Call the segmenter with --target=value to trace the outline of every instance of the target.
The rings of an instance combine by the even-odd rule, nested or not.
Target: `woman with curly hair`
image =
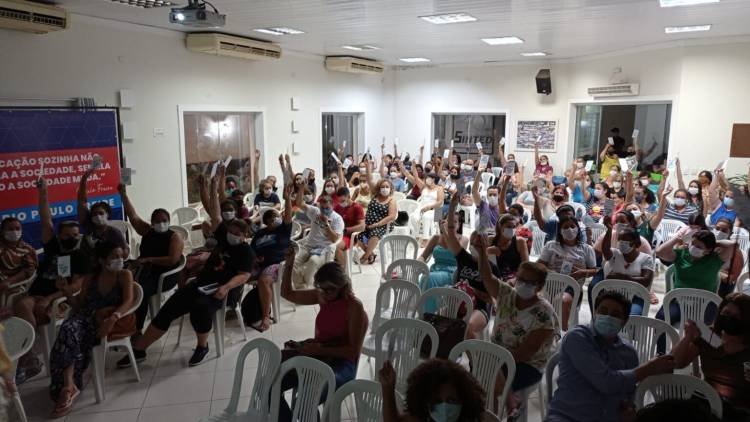
[[[383,422],[390,422],[453,422],[457,421],[468,422],[479,422],[484,414],[485,404],[485,393],[474,377],[461,366],[451,361],[440,359],[432,359],[421,364],[410,373],[407,380],[406,403],[405,413],[400,415],[397,409],[395,395],[396,373],[390,362],[386,361],[380,371],[379,378],[382,386],[383,400]]]

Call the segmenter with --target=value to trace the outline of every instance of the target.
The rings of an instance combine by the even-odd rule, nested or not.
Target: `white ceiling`
[[[525,51],[544,51],[551,54],[550,59],[572,58],[695,38],[708,38],[750,35],[750,0],[723,0],[719,3],[686,7],[660,8],[656,0],[350,0],[213,0],[213,4],[227,16],[227,25],[221,31],[280,43],[285,49],[321,55],[337,55],[350,54],[382,60],[396,66],[400,57],[426,57],[438,64],[471,63],[530,60],[519,55]],[[120,5],[107,0],[56,0],[74,13],[177,30],[186,30],[168,22],[169,8],[143,9]],[[478,18],[477,22],[443,25],[436,25],[420,20],[418,16],[451,12],[466,12]],[[664,35],[664,26],[712,24],[713,28],[707,32],[672,35]],[[284,26],[306,31],[304,35],[271,36],[255,32],[254,28]],[[513,34],[525,40],[522,45],[488,46],[479,39]],[[370,44],[379,46],[383,50],[356,52],[340,49],[345,44]]]

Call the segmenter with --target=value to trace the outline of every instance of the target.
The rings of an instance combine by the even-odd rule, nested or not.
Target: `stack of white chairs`
[[[386,273],[387,266],[392,262],[401,259],[407,258],[416,260],[419,248],[419,244],[415,238],[405,235],[395,235],[386,235],[380,242],[378,246],[379,250],[381,267],[381,277],[385,280],[391,278],[391,274]]]
[[[405,280],[413,283],[423,291],[426,290],[427,283],[428,283],[430,270],[426,263],[419,260],[406,258],[408,259],[399,259],[391,263],[384,274],[388,275],[389,279],[396,279]]]
[[[464,340],[452,349],[449,356],[449,360],[456,362],[464,353],[469,358],[471,374],[475,377],[486,393],[486,410],[501,417],[505,402],[515,375],[516,365],[512,354],[506,349],[496,344],[479,340]],[[504,389],[499,395],[496,389],[496,381],[504,366],[506,370]],[[493,399],[497,395],[497,402]]]
[[[421,363],[420,353],[424,339],[429,338],[431,346],[427,354],[426,358],[430,359],[435,357],[437,352],[439,339],[437,332],[433,326],[426,322],[417,319],[395,318],[382,323],[378,328],[375,339],[376,353],[376,371],[380,371],[386,361],[390,361],[396,373],[396,392],[403,398],[406,392],[408,375]]]
[[[281,397],[281,386],[284,376],[293,371],[297,374],[298,383],[295,389],[296,395],[292,401],[291,411],[293,421],[315,421],[318,417],[318,406],[323,396],[323,403],[329,402],[334,393],[336,384],[334,371],[325,363],[316,359],[304,356],[296,356],[284,362],[281,367],[272,388],[271,401],[271,414],[270,421],[279,421],[279,408]]]
[[[364,338],[362,353],[368,357],[376,357],[375,337],[381,325],[386,321],[397,318],[408,318],[413,315],[420,296],[420,289],[416,284],[403,280],[390,280],[381,284],[376,294],[376,300],[375,309],[370,326],[370,333]]]

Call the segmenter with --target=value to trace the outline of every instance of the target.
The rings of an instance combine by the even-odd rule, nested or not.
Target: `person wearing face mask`
[[[422,193],[423,183],[421,185],[417,184],[417,178],[422,181],[426,178],[424,168],[419,164],[412,165],[410,169],[407,169],[402,162],[400,169],[402,175],[406,180],[410,188],[409,193],[405,198],[418,201]]]
[[[132,273],[124,268],[125,252],[119,245],[100,241],[94,249],[97,266],[93,276],[85,278],[80,293],[77,286],[61,281],[57,283],[73,310],[70,316],[62,323],[50,355],[50,396],[56,404],[50,417],[57,418],[67,415],[71,410],[83,387],[83,376],[89,364],[92,350],[99,339],[109,334],[115,325],[132,306],[134,299],[134,290]],[[135,331],[135,320],[132,327]]]
[[[630,204],[625,207],[633,216],[636,222],[638,230],[640,236],[644,238],[649,245],[653,244],[655,231],[664,218],[668,202],[667,198],[671,191],[671,187],[663,191],[659,206],[655,215],[652,215],[644,212],[640,206],[636,204]]]
[[[648,189],[650,191],[655,195],[659,196],[658,194],[662,180],[666,183],[665,177],[661,177],[659,182],[653,181],[650,176],[651,172],[643,170],[639,172],[638,178],[638,182],[644,189]]]
[[[133,352],[137,363],[146,360],[148,347],[164,335],[173,321],[188,313],[190,322],[196,334],[197,340],[196,348],[188,363],[190,367],[202,364],[209,351],[208,340],[212,328],[214,315],[223,305],[225,297],[227,301],[227,306],[233,307],[240,300],[243,286],[250,278],[255,260],[254,251],[246,241],[249,230],[247,223],[239,219],[233,219],[227,225],[226,246],[219,246],[213,249],[207,262],[194,281],[179,289],[164,303],[144,333],[133,344]],[[128,367],[130,361],[127,356],[116,363],[121,368]],[[200,289],[206,286],[214,286],[215,290]]]
[[[84,173],[79,184],[77,195],[77,210],[79,221],[85,232],[84,240],[81,246],[88,257],[94,257],[94,249],[97,243],[101,241],[117,244],[126,251],[126,256],[129,256],[130,252],[129,247],[123,234],[116,228],[109,225],[108,221],[112,214],[112,209],[109,203],[103,201],[95,203],[89,209],[87,206],[88,201],[87,194],[87,180],[94,172],[93,168]],[[92,265],[96,263],[92,260]]]
[[[427,282],[427,289],[437,287],[447,287],[453,283],[453,277],[457,267],[456,259],[454,253],[448,248],[447,219],[450,217],[445,217],[440,224],[440,234],[432,237],[421,254],[418,259],[426,263],[430,261],[430,257],[434,261],[430,268],[429,280]],[[468,247],[469,239],[462,234],[463,230],[463,212],[461,211],[452,216],[455,234],[451,234],[458,238],[460,245],[464,248]],[[435,302],[427,311],[431,312],[437,307]]]
[[[302,226],[303,230],[309,228],[311,224],[311,222],[306,213],[296,206],[297,191],[303,191],[302,200],[307,206],[316,206],[315,202],[315,198],[313,194],[306,185],[296,185],[295,190],[290,197],[292,199],[293,215],[293,220],[297,222]]]
[[[382,414],[384,422],[479,422],[483,420],[486,398],[483,389],[476,379],[463,367],[457,363],[441,359],[432,359],[418,365],[407,377],[406,384],[404,413],[400,414],[397,407],[396,394],[397,374],[390,361],[385,362],[379,372],[379,380],[382,387],[383,405]]]
[[[607,193],[609,190],[609,186],[604,182],[599,182],[594,185],[594,189],[584,204],[587,210],[587,214],[596,220],[601,219],[604,213],[605,205],[607,198]],[[584,191],[584,198],[586,194]]]
[[[350,249],[352,245],[352,241],[351,237],[353,233],[362,232],[365,228],[365,212],[360,204],[352,200],[349,189],[340,187],[336,194],[339,198],[338,205],[334,207],[334,211],[342,217],[344,221],[343,241],[337,244],[336,253],[336,260],[343,268],[347,267],[345,251]]]
[[[457,265],[453,281],[453,287],[463,291],[473,298],[473,312],[470,317],[466,335],[466,339],[474,339],[481,338],[481,334],[488,324],[492,310],[493,300],[487,291],[480,275],[478,257],[483,244],[486,249],[486,243],[481,243],[482,234],[474,231],[469,238],[470,252],[463,247],[456,231],[456,219],[448,219],[444,231],[447,248],[455,257]],[[452,199],[448,215],[454,215],[458,203],[457,199]],[[494,275],[500,279],[501,275],[497,267],[491,263],[491,268]]]
[[[535,167],[533,175],[542,177],[548,174],[552,174],[554,171],[553,167],[550,164],[548,156],[539,154],[539,145],[535,143],[534,149]]]
[[[460,167],[461,171],[460,175],[463,180],[464,184],[474,181],[477,177],[477,173],[474,166],[474,161],[470,159],[465,159],[462,163]]]
[[[2,239],[0,239],[0,293],[4,294],[13,293],[8,290],[11,285],[27,279],[35,274],[38,266],[37,256],[33,247],[22,239],[22,224],[16,217],[5,217],[0,224],[0,228],[2,231]]]
[[[307,169],[309,170],[308,174],[307,187],[312,193],[314,197],[315,196],[317,191],[317,187],[315,179],[315,171],[312,169]]]
[[[734,247],[734,251],[732,257],[729,262],[725,263],[720,272],[721,281],[718,292],[719,296],[723,298],[730,293],[735,290],[736,284],[739,277],[742,273],[745,265],[744,257],[736,241],[733,241]],[[717,221],[712,230],[717,240],[720,241],[729,240],[732,234],[732,225],[729,220],[722,218]]]
[[[700,211],[696,208],[688,203],[688,199],[689,193],[683,189],[679,189],[675,191],[672,203],[668,205],[665,214],[665,218],[679,221],[687,225],[689,216]]]
[[[71,285],[76,289],[80,289],[84,278],[90,273],[89,258],[80,251],[81,236],[78,222],[72,220],[62,221],[55,232],[51,212],[47,198],[47,187],[45,179],[41,178],[36,182],[39,195],[39,219],[41,227],[41,239],[44,250],[43,259],[38,268],[38,274],[29,287],[27,292],[12,304],[14,315],[27,321],[35,328],[39,325],[49,322],[49,315],[53,301],[63,296],[63,292],[56,287],[58,278]],[[41,372],[43,364],[32,350],[31,351],[19,359],[16,375],[16,385],[20,385]],[[28,260],[28,271],[33,271],[36,255],[31,246],[22,241],[16,251],[25,251],[25,255],[19,255],[23,260]],[[70,274],[59,277],[57,260],[61,258],[69,262]],[[0,252],[3,256],[0,266],[8,260],[10,264],[17,255],[8,256]],[[4,247],[0,246],[0,250],[6,251]]]
[[[288,185],[284,192],[285,206],[282,214],[275,210],[269,210],[262,216],[265,227],[255,234],[250,244],[256,259],[256,265],[250,279],[257,281],[258,304],[250,302],[257,296],[247,294],[241,306],[243,310],[259,304],[261,317],[259,321],[244,320],[245,323],[260,332],[266,331],[271,326],[271,306],[273,298],[272,284],[278,280],[279,268],[291,243],[292,221],[292,202],[290,198],[291,194],[296,187]]]
[[[514,278],[521,264],[528,261],[528,250],[526,239],[520,237],[516,237],[516,231],[519,225],[517,218],[510,214],[503,214],[496,223],[495,234],[491,241],[491,245],[487,250],[487,254],[496,265],[501,275],[501,280],[508,281]]]
[[[298,194],[297,205],[304,212],[311,221],[310,231],[303,241],[299,243],[300,249],[294,262],[295,287],[300,288],[311,285],[316,270],[328,260],[335,252],[335,244],[341,239],[345,226],[343,218],[334,211],[334,202],[330,196],[324,195],[318,200],[318,207],[309,206],[301,202]]]
[[[376,184],[371,181],[370,188],[373,193],[373,197],[369,204],[365,217],[365,229],[360,235],[357,240],[357,246],[365,251],[360,260],[360,264],[365,264],[372,265],[377,257],[375,253],[376,248],[380,240],[391,231],[391,224],[398,218],[398,210],[396,202],[393,196],[393,185],[388,179],[383,179]]]
[[[616,150],[614,146],[606,142],[599,156],[601,165],[600,166],[600,173],[602,177],[609,177],[612,169],[614,167],[619,170],[619,157]]]
[[[550,201],[539,196],[538,190],[535,186],[532,190],[534,201],[534,207],[533,214],[535,219],[546,235],[545,241],[549,241],[557,239],[559,222],[563,217],[569,217],[577,221],[575,209],[570,205],[564,203],[564,199],[559,202],[560,198],[564,198],[559,188],[556,188],[556,198]],[[544,215],[542,211],[543,204],[560,204],[555,208],[553,216],[548,219],[544,219]],[[585,227],[582,227],[582,241],[588,244],[588,238],[585,231]]]
[[[315,201],[319,203],[322,197],[326,196],[332,199],[334,207],[338,204],[338,198],[336,195],[336,186],[333,181],[329,179],[324,183],[323,190],[320,195]]]
[[[556,227],[557,231],[556,240],[546,243],[537,262],[542,264],[552,271],[568,275],[577,281],[582,287],[587,277],[595,275],[598,271],[594,249],[584,241],[583,232],[574,218],[569,215],[562,215]],[[573,306],[573,291],[569,287],[562,296],[562,313],[560,317],[562,329],[567,332],[570,312]],[[580,301],[576,306],[580,305]]]
[[[732,225],[739,225],[737,217],[737,212],[735,208],[734,194],[731,190],[725,191],[723,197],[721,199],[719,189],[712,185],[710,192],[710,202],[716,204],[711,212],[710,224],[715,225],[718,220],[723,218],[729,220]],[[724,177],[722,171],[717,178]]]
[[[694,231],[688,227],[683,233],[679,233],[666,241],[656,249],[656,256],[664,261],[671,262],[674,269],[674,283],[673,288],[689,288],[705,290],[714,293],[719,289],[717,283],[719,272],[724,265],[731,260],[734,248],[733,242],[725,240],[717,242],[713,233],[707,230]],[[680,309],[676,301],[672,301],[669,311],[671,324],[675,324],[681,320]],[[715,314],[715,307],[708,306],[706,318],[710,321]],[[688,247],[680,247],[683,238],[692,238]],[[656,318],[664,320],[664,307],[658,310]],[[659,348],[663,350],[663,340]]]
[[[320,308],[315,319],[314,337],[302,342],[288,341],[282,353],[282,361],[295,356],[305,356],[320,360],[330,367],[335,376],[335,388],[339,388],[356,377],[357,365],[368,326],[368,316],[361,301],[354,294],[351,281],[343,268],[335,262],[327,262],[314,273],[313,289],[293,289],[292,284],[293,271],[291,266],[285,266],[280,290],[283,298],[297,305],[316,305]],[[279,422],[291,421],[293,416],[285,397],[285,392],[297,386],[297,378],[295,374],[287,374],[281,382],[279,405]],[[296,262],[295,248],[289,248],[284,262]]]
[[[677,368],[685,368],[699,357],[704,381],[710,384],[722,398],[723,406],[723,421],[747,421],[750,417],[750,372],[747,367],[750,357],[750,297],[739,292],[735,292],[726,296],[718,308],[718,316],[714,322],[710,333],[702,333],[694,321],[686,321],[683,339],[672,350]]]
[[[138,235],[142,237],[137,264],[128,267],[137,275],[136,282],[143,288],[143,299],[139,307],[136,311],[136,320],[137,336],[142,331],[148,311],[148,307],[151,296],[158,292],[158,280],[163,273],[170,271],[178,266],[184,249],[184,243],[180,235],[170,229],[170,216],[167,210],[159,208],[154,210],[151,215],[150,224],[142,219],[137,213],[127,193],[125,185],[121,184],[118,187],[126,216]],[[162,287],[162,292],[171,290],[179,280],[179,274],[174,274],[165,278]]]
[[[275,209],[280,210],[282,205],[278,196],[273,190],[273,185],[270,180],[266,179],[260,183],[260,193],[255,196],[253,204],[256,209],[260,207],[271,207]]]
[[[412,232],[417,239],[424,245],[432,235],[435,216],[434,214],[436,209],[442,209],[444,202],[444,190],[436,184],[437,176],[433,174],[424,175],[424,180],[412,169],[411,181],[413,180],[416,187],[420,188],[421,194],[417,203],[417,209],[409,217]]]
[[[513,420],[520,413],[518,407],[521,402],[518,393],[540,381],[547,362],[552,354],[555,335],[560,329],[553,307],[546,299],[539,297],[544,287],[548,271],[544,265],[538,263],[524,262],[516,269],[514,286],[509,285],[506,280],[497,278],[491,273],[487,256],[481,247],[479,260],[482,279],[489,294],[497,302],[494,328],[491,337],[492,342],[503,347],[512,353],[516,364],[516,371],[506,403],[508,419]],[[494,392],[498,396],[503,390],[506,378],[499,376]],[[495,396],[493,403],[497,400]]]
[[[636,230],[630,227],[624,228],[618,231],[616,247],[612,247],[613,234],[611,221],[607,218],[604,224],[607,228],[603,237],[602,248],[604,279],[608,279],[632,281],[643,285],[646,289],[650,290],[654,275],[654,262],[651,254],[640,251],[641,239]],[[644,305],[643,300],[637,297],[633,299],[630,311],[630,315],[641,315]],[[591,283],[588,290],[594,290]]]
[[[499,190],[497,186],[488,187],[486,191],[486,199],[483,199],[480,194],[480,183],[473,183],[471,192],[473,203],[476,207],[477,211],[479,217],[475,225],[475,230],[481,233],[493,233],[497,223],[500,211],[500,202],[501,202]],[[510,183],[511,176],[507,175],[503,177],[503,185]]]
[[[372,198],[370,186],[367,169],[366,168],[365,172],[360,173],[359,178],[359,184],[356,189],[354,189],[352,198],[354,202],[360,205],[366,213],[366,211]]]
[[[596,299],[593,317],[590,325],[578,325],[564,336],[559,349],[560,359],[558,366],[559,376],[557,389],[550,400],[546,422],[619,422],[623,420],[624,415],[633,411],[633,398],[637,383],[653,375],[671,373],[675,366],[674,358],[669,355],[659,356],[640,365],[637,352],[629,343],[623,341],[618,334],[629,318],[630,301],[617,291],[602,291]]]

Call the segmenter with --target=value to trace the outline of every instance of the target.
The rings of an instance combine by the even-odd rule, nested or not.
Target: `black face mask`
[[[450,175],[451,179],[455,179],[453,180],[459,179],[459,175],[455,174],[452,174]]]
[[[312,178],[308,179],[308,184],[313,184],[315,182],[315,178]]]
[[[60,244],[64,249],[65,250],[70,250],[74,249],[78,246],[79,240],[78,238],[72,238],[68,239],[60,240]]]
[[[553,198],[554,201],[558,202],[562,202],[564,200],[564,196],[562,195],[554,195]]]
[[[739,336],[743,334],[743,330],[742,321],[737,318],[732,317],[728,315],[724,315],[720,314],[716,319],[714,326],[715,331],[720,335],[724,332],[729,335],[735,336]]]

